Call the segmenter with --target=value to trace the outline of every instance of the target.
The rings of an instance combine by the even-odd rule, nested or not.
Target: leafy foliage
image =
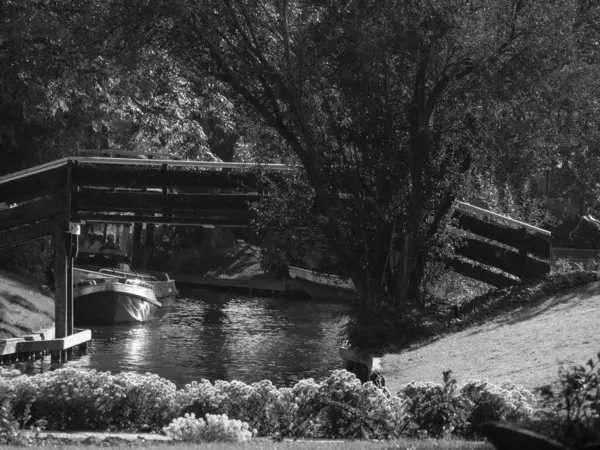
[[[389,398],[371,383],[363,385],[349,372],[337,371],[318,384],[312,379],[303,381],[291,388],[275,388],[269,380],[249,385],[236,381],[212,383],[206,380],[188,385],[179,391],[173,384],[155,375],[141,375],[125,373],[115,375],[74,369],[60,369],[53,372],[32,376],[0,377],[0,391],[4,400],[3,419],[9,423],[17,423],[20,429],[43,422],[49,430],[120,430],[143,429],[161,430],[175,419],[186,414],[202,415],[224,415],[245,422],[261,436],[287,437],[371,437],[378,438],[399,437],[404,429],[404,402],[397,398]],[[203,425],[194,419],[182,419],[170,430],[177,434],[177,427],[187,436],[197,431],[204,436],[225,428],[226,420],[219,420],[214,425],[212,419]],[[233,426],[236,436],[248,430],[237,421]]]
[[[278,216],[285,224],[311,222],[334,252],[344,272],[351,276],[358,289],[363,309],[392,307],[400,317],[422,299],[427,268],[445,246],[440,231],[445,229],[454,198],[474,185],[466,183],[471,166],[481,176],[490,168],[494,185],[506,187],[499,197],[507,206],[520,208],[519,215],[541,220],[541,204],[527,192],[516,191],[531,174],[545,170],[551,157],[540,151],[532,159],[530,150],[558,145],[559,113],[546,123],[542,121],[557,104],[555,93],[567,82],[564,73],[575,73],[580,65],[578,11],[571,2],[561,0],[528,2],[444,1],[357,1],[342,5],[296,0],[275,3],[264,0],[232,0],[206,3],[183,2],[149,8],[142,1],[132,6],[145,21],[138,31],[126,34],[133,40],[152,35],[151,45],[168,51],[191,73],[217,80],[258,127],[266,126],[284,142],[281,150],[302,168],[306,189],[299,189],[285,200],[290,204]],[[360,327],[376,326],[357,313],[357,328],[349,332],[352,343],[362,347]],[[381,333],[375,345],[383,345],[392,338]],[[398,263],[390,264],[390,250],[398,251]]]
[[[591,358],[585,366],[577,365],[568,368],[563,365],[559,367],[558,382],[540,389],[542,401],[540,410],[532,425],[533,428],[563,443],[573,446],[579,446],[600,440],[599,428],[600,424],[600,353],[596,362]]]
[[[470,405],[465,398],[461,397],[458,392],[456,380],[451,377],[451,371],[446,371],[443,375],[443,386],[431,383],[412,382],[402,388],[398,395],[410,399],[409,411],[414,422],[416,431],[427,436],[438,438],[448,436],[454,433],[462,434],[468,426],[467,418],[468,410]]]
[[[49,262],[45,250],[45,245],[38,240],[28,243],[0,250],[0,268],[24,276],[30,277],[42,282],[46,281],[45,275],[48,268]]]
[[[251,439],[252,433],[248,428],[248,424],[235,419],[231,420],[225,415],[206,415],[206,421],[202,419],[196,419],[193,413],[180,418],[175,419],[166,427],[163,430],[167,436],[172,437],[177,440],[192,442],[245,442]]]

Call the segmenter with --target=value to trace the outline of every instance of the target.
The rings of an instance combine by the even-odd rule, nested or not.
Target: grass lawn
[[[414,380],[442,382],[442,371],[450,369],[459,383],[487,379],[491,382],[501,382],[507,380],[531,389],[555,381],[559,363],[584,364],[600,351],[600,336],[596,331],[600,322],[600,283],[596,282],[570,291],[543,297],[517,305],[513,303],[511,312],[501,312],[492,300],[489,305],[479,305],[480,311],[487,308],[495,316],[458,332],[448,334],[398,353],[385,355],[382,359],[382,369],[391,393],[396,393],[401,385]]]
[[[54,326],[54,300],[48,296],[49,292],[36,282],[5,271],[0,271],[0,340],[27,334]]]

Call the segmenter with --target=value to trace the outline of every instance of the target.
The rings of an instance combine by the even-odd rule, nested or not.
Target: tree
[[[508,133],[501,115],[530,98],[522,114],[529,118],[540,112],[534,102],[545,94],[536,90],[536,84],[563,69],[571,60],[569,53],[574,37],[575,4],[566,0],[540,1],[505,0],[493,3],[483,0],[350,0],[343,2],[299,0],[211,0],[202,3],[185,1],[147,7],[138,3],[140,23],[136,34],[174,54],[190,71],[217,79],[229,87],[229,93],[251,118],[276,130],[303,171],[310,186],[320,229],[361,294],[350,341],[365,348],[382,346],[394,339],[395,329],[420,296],[426,266],[438,255],[444,230],[455,199],[468,174],[472,161],[486,154],[479,149],[488,139]],[[390,264],[389,255],[392,248],[399,252],[398,265]],[[530,120],[518,134],[533,132]],[[390,326],[379,326],[384,317]],[[499,115],[490,119],[490,110]]]

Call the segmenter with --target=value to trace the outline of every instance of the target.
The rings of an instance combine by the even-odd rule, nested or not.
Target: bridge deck
[[[0,177],[0,248],[19,243],[53,233],[57,225],[72,222],[150,223],[211,226],[247,227],[251,218],[250,204],[283,180],[281,174],[294,168],[280,164],[258,164],[152,159],[142,159],[77,156],[63,159]],[[469,232],[463,237],[465,244],[457,249],[458,258],[451,258],[445,262],[460,273],[498,286],[514,284],[520,280],[549,271],[550,245],[550,233],[542,229],[459,201],[455,215],[457,226]],[[491,266],[517,278],[508,277],[483,266]]]
[[[270,181],[277,177],[277,173],[291,170],[288,166],[277,164],[257,164],[91,157],[70,157],[0,177],[0,204],[5,206],[0,211],[0,247],[47,234],[57,220],[76,222],[135,222],[198,225],[247,226],[250,217],[248,203],[258,199],[261,192],[268,190]]]

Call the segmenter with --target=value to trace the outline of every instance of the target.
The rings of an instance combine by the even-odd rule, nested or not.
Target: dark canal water
[[[150,372],[170,380],[180,387],[194,380],[207,379],[239,380],[248,383],[268,379],[278,386],[291,385],[301,379],[311,377],[318,379],[341,367],[339,353],[339,332],[345,320],[343,315],[349,308],[345,304],[271,298],[264,298],[199,290],[185,293],[161,316],[145,324],[92,328],[93,340],[86,354],[62,365],[114,372],[129,371],[143,373]],[[21,368],[29,373],[52,370],[55,366],[46,358]]]

